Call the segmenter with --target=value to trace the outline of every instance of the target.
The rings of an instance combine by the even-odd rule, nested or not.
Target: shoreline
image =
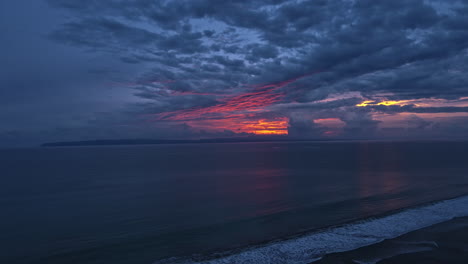
[[[463,217],[459,217],[440,223],[404,234],[395,238],[385,240],[381,242],[346,252],[334,253],[328,254],[321,259],[310,264],[355,264],[359,263],[374,264],[402,264],[425,263],[449,263],[460,264],[468,262],[468,216]]]
[[[330,261],[328,256],[335,255],[373,246],[388,240],[435,225],[446,222],[458,217],[468,217],[468,195],[461,195],[454,198],[429,202],[414,206],[400,209],[377,216],[367,218],[299,234],[283,239],[279,239],[247,247],[219,252],[203,256],[174,258],[156,261],[155,264],[164,263],[208,263],[212,264],[223,263],[242,263],[246,262],[261,263],[291,263],[295,264],[316,263],[336,263],[334,262],[316,262],[320,261]],[[335,262],[339,263],[368,263],[366,262]]]

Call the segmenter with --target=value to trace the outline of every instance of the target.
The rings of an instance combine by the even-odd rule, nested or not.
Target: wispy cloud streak
[[[220,100],[218,103],[212,106],[204,107],[196,107],[192,108],[160,113],[156,114],[155,117],[158,120],[186,121],[200,119],[208,119],[229,118],[228,114],[237,113],[256,112],[261,111],[266,107],[280,101],[284,98],[285,94],[281,89],[303,78],[310,76],[315,73],[311,73],[281,82],[254,86],[254,90]]]

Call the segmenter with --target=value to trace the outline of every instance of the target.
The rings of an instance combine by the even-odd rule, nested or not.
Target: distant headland
[[[200,143],[232,143],[255,142],[269,142],[273,141],[277,142],[288,141],[305,141],[304,139],[300,140],[281,135],[276,135],[274,136],[250,137],[220,138],[202,139],[188,139],[184,140],[180,139],[171,140],[153,139],[125,139],[105,140],[107,139],[99,140],[73,141],[53,142],[41,144],[42,147],[54,147],[77,146],[97,146],[120,145],[142,145],[165,144],[177,144]],[[316,141],[331,141],[322,139]],[[309,141],[310,139],[306,140]]]

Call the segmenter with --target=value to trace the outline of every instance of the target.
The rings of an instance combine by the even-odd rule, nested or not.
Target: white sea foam
[[[373,264],[377,263],[382,260],[403,254],[419,252],[428,251],[438,248],[438,244],[434,241],[394,241],[391,245],[381,250],[376,249],[373,253],[369,254],[364,254],[364,256],[359,256],[353,259],[354,262],[361,264]]]
[[[297,238],[281,241],[272,242],[261,246],[248,248],[237,253],[218,258],[201,261],[197,261],[185,258],[174,258],[156,262],[155,264],[169,263],[186,264],[193,264],[197,263],[204,264],[270,264],[281,263],[300,264],[309,263],[314,260],[319,259],[326,254],[330,253],[347,251],[380,242],[385,239],[391,239],[409,232],[442,222],[450,220],[456,217],[468,216],[468,196],[464,196],[458,198],[447,200],[416,208],[412,208],[379,218],[370,219],[357,222],[308,234]]]

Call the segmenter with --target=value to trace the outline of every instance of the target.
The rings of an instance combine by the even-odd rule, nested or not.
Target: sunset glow
[[[300,1],[296,0],[228,1],[144,1],[97,1],[41,0],[33,6],[21,3],[26,1],[5,0],[4,28],[17,29],[19,25],[29,30],[8,30],[4,32],[10,44],[3,48],[6,65],[6,78],[0,78],[4,108],[0,133],[0,145],[17,146],[47,142],[102,138],[209,139],[246,137],[263,138],[255,135],[288,135],[263,137],[269,139],[371,139],[468,138],[468,34],[464,33],[468,0],[455,1],[423,0],[370,1],[363,4],[358,1]]]
[[[362,103],[355,105],[358,107],[365,107],[369,105],[373,105],[375,101],[371,100],[365,100],[367,101],[363,101]]]
[[[240,115],[238,116],[229,116],[229,118],[223,119],[199,120],[193,121],[189,121],[186,123],[192,127],[202,130],[209,131],[223,131],[227,130],[232,131],[238,133],[247,133],[261,135],[288,135],[288,118],[282,117],[273,118],[269,119],[250,120],[244,116]]]
[[[232,96],[227,96],[218,100],[215,105],[204,107],[197,107],[173,111],[164,112],[154,115],[156,120],[167,121],[184,122],[197,129],[222,131],[227,130],[233,131],[237,133],[246,133],[262,135],[287,135],[288,118],[284,117],[264,118],[260,116],[268,111],[267,107],[283,100],[286,94],[281,89],[291,84],[300,79],[310,76],[315,73],[311,73],[281,82],[262,85],[254,85],[252,90]]]
[[[356,105],[358,107],[377,106],[381,105],[386,106],[395,106],[393,105],[399,106],[412,105],[416,107],[468,107],[468,100],[463,97],[458,99],[452,100],[436,98],[423,98],[403,100],[383,100],[379,101],[375,100],[366,100]]]
[[[376,103],[376,101],[374,100],[366,100],[361,103],[356,105],[358,107],[364,107],[374,105],[381,105],[388,106],[397,105],[401,106],[410,104],[415,101],[413,100],[403,100],[393,101],[391,100],[387,101],[383,101]]]
[[[245,129],[247,133],[259,134],[266,135],[270,134],[281,135],[288,134],[287,125],[288,127],[288,119],[286,118],[276,118],[278,119],[270,120],[262,119],[257,121],[256,123],[246,124],[244,125],[243,129]]]

